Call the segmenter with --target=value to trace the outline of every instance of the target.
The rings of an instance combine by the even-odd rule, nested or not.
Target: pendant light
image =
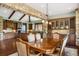
[[[48,20],[47,22],[48,18],[48,2],[46,5],[46,13],[47,19],[46,20],[46,24],[48,24]]]
[[[48,24],[48,20],[47,22],[48,18],[48,2],[46,5],[46,13],[47,19],[46,20],[42,20],[42,23],[44,23]]]

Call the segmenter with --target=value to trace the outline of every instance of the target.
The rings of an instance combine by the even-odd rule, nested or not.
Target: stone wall
[[[79,9],[77,10],[76,11],[76,45],[79,45]]]
[[[1,16],[0,17],[0,40],[4,39],[3,38],[3,20]]]
[[[0,17],[0,32],[2,32],[3,28],[3,20],[1,16]]]

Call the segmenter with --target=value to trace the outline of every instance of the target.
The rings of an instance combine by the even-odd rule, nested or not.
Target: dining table
[[[30,47],[35,49],[35,51],[37,51],[41,53],[46,53],[48,50],[48,52],[52,50],[52,54],[60,44],[61,42],[60,38],[59,40],[58,40],[46,38],[44,38],[39,41],[33,42],[29,42],[27,43],[31,46]]]

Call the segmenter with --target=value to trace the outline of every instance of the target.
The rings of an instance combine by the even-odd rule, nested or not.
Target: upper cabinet
[[[16,26],[17,24],[15,22],[7,20],[5,20],[4,23],[4,29],[10,28],[11,29],[15,29],[16,31]]]
[[[75,17],[70,17],[66,18],[54,19],[53,19],[48,22],[51,22],[51,26],[49,23],[48,26],[48,30],[52,29],[53,30],[67,30],[74,31],[75,29]]]
[[[64,27],[64,20],[62,19],[60,20],[59,21],[59,29],[64,29],[65,25]]]
[[[55,24],[57,30],[58,28],[59,30],[59,21],[56,21],[56,26]]]
[[[65,21],[65,29],[69,29],[70,19],[63,20]]]

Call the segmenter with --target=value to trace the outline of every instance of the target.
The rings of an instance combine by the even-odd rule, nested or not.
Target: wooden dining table
[[[29,44],[29,42],[27,43],[31,46],[29,47],[36,49],[34,50],[42,53],[46,53],[47,51],[51,51],[51,49],[53,53],[54,52],[56,48],[60,45],[61,41],[59,40],[52,39],[44,38],[45,39],[41,39],[41,41],[35,42],[30,42]]]

